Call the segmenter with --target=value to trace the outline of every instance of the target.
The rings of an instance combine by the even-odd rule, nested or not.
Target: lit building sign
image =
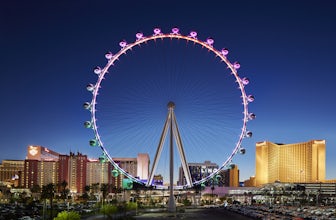
[[[33,156],[36,156],[38,153],[38,147],[30,146],[29,149],[29,154]]]

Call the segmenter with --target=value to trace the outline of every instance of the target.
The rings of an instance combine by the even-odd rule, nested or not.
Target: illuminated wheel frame
[[[179,28],[174,27],[169,34],[162,33],[160,28],[155,28],[152,36],[145,36],[140,32],[136,33],[136,40],[132,43],[128,43],[124,40],[119,43],[120,49],[115,55],[110,52],[105,53],[105,57],[108,61],[104,68],[96,67],[94,68],[94,72],[98,77],[96,84],[87,84],[87,90],[93,93],[91,102],[85,102],[83,107],[91,112],[91,121],[86,121],[83,125],[87,128],[92,128],[94,131],[95,138],[90,140],[90,146],[99,146],[102,150],[105,158],[109,160],[114,167],[113,174],[115,177],[117,174],[116,170],[121,173],[133,181],[145,186],[145,183],[134,177],[121,168],[119,166],[112,158],[109,154],[104,145],[99,134],[96,122],[96,108],[97,102],[96,102],[100,86],[106,73],[108,73],[109,68],[114,65],[115,61],[119,59],[124,54],[136,46],[149,41],[154,41],[157,39],[162,39],[166,38],[173,39],[180,39],[193,42],[200,45],[213,53],[217,57],[227,65],[235,79],[239,89],[241,92],[241,96],[243,107],[243,120],[241,132],[237,142],[231,153],[217,171],[200,180],[193,182],[192,185],[176,186],[177,189],[187,188],[204,183],[204,182],[208,181],[216,176],[220,170],[231,167],[233,157],[238,153],[245,154],[245,149],[241,146],[242,140],[246,137],[252,137],[252,132],[247,130],[246,126],[248,121],[256,118],[255,114],[248,111],[248,103],[255,101],[253,95],[246,95],[244,87],[249,83],[249,79],[245,77],[240,78],[237,71],[241,67],[238,62],[231,63],[227,58],[229,51],[225,48],[218,50],[213,47],[214,39],[210,37],[203,41],[197,39],[197,32],[192,31],[186,36],[181,34]],[[154,186],[158,188],[163,186]]]

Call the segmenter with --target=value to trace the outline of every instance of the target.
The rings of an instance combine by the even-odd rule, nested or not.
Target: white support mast
[[[174,174],[173,141],[174,138],[178,149],[184,173],[188,186],[192,186],[192,181],[190,171],[188,167],[183,147],[182,142],[174,112],[175,104],[170,101],[167,106],[168,108],[168,114],[164,126],[160,139],[153,163],[149,178],[146,185],[151,186],[154,176],[163,147],[164,142],[168,132],[168,128],[170,131],[170,148],[169,153],[170,151],[170,183],[169,187],[170,191],[170,195],[168,207],[168,211],[175,212],[176,208],[175,201],[173,193],[174,186],[173,185]]]

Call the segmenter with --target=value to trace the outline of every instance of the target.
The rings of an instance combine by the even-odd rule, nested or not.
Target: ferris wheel
[[[171,147],[174,140],[179,152],[182,166],[185,177],[187,179],[186,184],[175,187],[178,188],[189,188],[201,184],[215,177],[220,171],[231,166],[233,158],[237,154],[245,154],[245,149],[242,145],[243,138],[248,138],[252,136],[252,132],[247,129],[247,122],[251,120],[255,119],[256,115],[248,110],[248,104],[254,101],[254,96],[245,93],[245,86],[249,84],[249,79],[246,77],[240,77],[238,73],[240,66],[240,62],[230,62],[228,57],[229,50],[225,48],[218,50],[214,47],[214,39],[210,37],[205,40],[199,40],[197,31],[190,31],[188,35],[183,35],[178,27],[173,27],[169,33],[163,33],[160,28],[154,28],[153,33],[147,36],[140,32],[136,33],[134,41],[130,43],[125,40],[119,41],[120,50],[116,53],[107,52],[105,55],[107,62],[104,67],[95,66],[94,71],[98,78],[96,82],[88,84],[86,88],[92,95],[92,101],[83,103],[84,108],[90,111],[91,119],[84,122],[84,126],[93,130],[95,136],[89,142],[90,146],[100,148],[104,156],[114,166],[113,175],[122,174],[134,182],[148,186],[153,186],[153,178],[168,132],[170,136]],[[168,114],[164,124],[161,124],[162,131],[157,139],[159,144],[156,149],[156,153],[152,155],[153,163],[147,183],[142,181],[119,166],[118,162],[113,159],[115,153],[110,153],[112,147],[107,143],[110,139],[104,139],[105,134],[111,135],[113,140],[113,132],[110,131],[101,133],[101,122],[105,120],[97,116],[100,112],[104,111],[104,107],[98,108],[101,102],[99,98],[105,91],[101,89],[112,85],[110,84],[102,85],[106,78],[111,78],[112,82],[114,77],[107,77],[114,72],[118,72],[117,66],[117,61],[120,62],[124,56],[128,55],[139,48],[141,55],[142,45],[147,45],[151,42],[164,41],[165,39],[179,42],[183,41],[192,46],[192,47],[199,46],[202,50],[206,50],[208,54],[214,55],[215,59],[229,71],[231,80],[238,90],[239,95],[234,98],[239,99],[241,112],[235,112],[240,115],[235,126],[238,127],[236,134],[230,134],[234,140],[234,144],[230,144],[225,148],[230,150],[224,159],[223,155],[221,163],[218,169],[207,175],[197,179],[192,178],[188,166],[188,154],[183,145],[183,138],[179,129],[175,115],[175,103],[178,110],[179,105],[172,100],[168,100]],[[132,134],[128,134],[128,139],[133,139]],[[125,108],[120,114],[121,114],[130,110]],[[144,80],[140,76],[137,81]],[[112,110],[116,108],[109,106]],[[141,72],[140,67],[137,71]],[[113,96],[110,100],[117,96]]]

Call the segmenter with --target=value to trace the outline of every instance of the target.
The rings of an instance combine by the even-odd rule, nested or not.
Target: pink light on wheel
[[[109,60],[113,57],[113,54],[111,52],[107,52],[105,55],[105,58]]]
[[[224,56],[228,55],[229,51],[227,48],[223,48],[221,51],[221,52]]]
[[[154,31],[154,35],[160,35],[161,33],[161,29],[159,28],[155,28]]]
[[[240,67],[240,63],[238,62],[234,62],[233,66],[235,69],[239,69]]]
[[[210,37],[208,39],[207,37],[206,43],[211,46],[213,46],[214,42],[214,39]]]
[[[241,80],[243,84],[244,85],[248,85],[249,83],[249,79],[245,77],[243,78],[241,79],[243,80]]]
[[[249,95],[247,98],[247,99],[249,102],[253,102],[255,99],[253,95]]]
[[[173,28],[172,29],[172,33],[175,34],[179,34],[179,28],[175,27]]]
[[[195,39],[197,38],[197,32],[195,31],[191,31],[189,36]]]
[[[123,48],[127,46],[127,42],[124,40],[122,40],[119,44],[119,46]]]
[[[137,40],[139,40],[143,38],[143,33],[142,32],[138,32],[137,34],[136,32],[136,36]]]

